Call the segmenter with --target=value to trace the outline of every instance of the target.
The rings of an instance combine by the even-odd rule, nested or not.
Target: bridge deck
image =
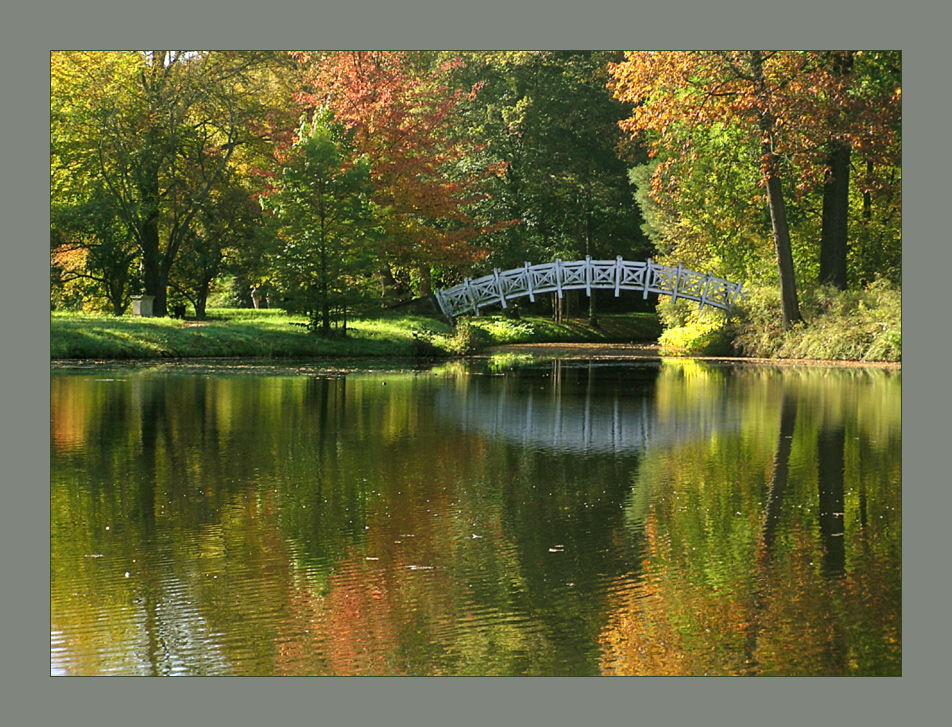
[[[649,293],[669,295],[675,300],[682,298],[698,302],[700,307],[709,306],[729,311],[740,294],[742,284],[685,269],[680,265],[676,268],[655,264],[650,258],[645,262],[631,262],[618,257],[614,260],[594,260],[587,257],[583,260],[566,262],[561,260],[532,266],[528,261],[523,267],[504,271],[494,270],[492,274],[474,279],[466,278],[462,283],[447,289],[436,289],[435,297],[444,315],[451,319],[467,312],[479,313],[480,308],[497,303],[506,309],[508,300],[525,296],[534,302],[536,294],[555,293],[561,298],[565,290],[585,290],[590,297],[592,289],[611,289],[618,296],[621,291],[642,291],[645,298]]]

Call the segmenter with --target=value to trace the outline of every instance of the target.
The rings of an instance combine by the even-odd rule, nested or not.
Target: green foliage
[[[733,324],[722,311],[708,308],[699,311],[697,305],[680,300],[673,303],[666,297],[658,304],[658,311],[664,330],[657,341],[665,354],[682,354],[722,356],[732,355],[732,341],[735,331]]]
[[[656,248],[655,258],[660,262],[713,273],[731,279],[747,279],[762,258],[770,257],[772,247],[770,221],[757,184],[757,149],[738,130],[718,126],[707,128],[690,126],[682,131],[684,146],[692,148],[696,154],[689,160],[680,159],[676,154],[660,152],[651,163],[630,169],[629,178],[635,189],[635,197],[645,219],[642,229]],[[652,188],[652,179],[662,159],[668,164],[667,183],[661,194]]]
[[[831,286],[805,286],[801,293],[801,308],[806,322],[784,332],[779,316],[780,304],[779,290],[768,285],[746,287],[744,296],[730,316],[711,310],[698,311],[695,305],[680,301],[673,304],[665,298],[658,304],[658,313],[664,327],[659,343],[665,353],[721,356],[739,355],[757,358],[774,358],[900,362],[901,358],[901,289],[887,281],[880,280],[859,291],[839,291]]]
[[[536,339],[546,327],[535,321],[525,319],[515,320],[500,316],[494,316],[480,318],[468,323],[487,334],[495,343],[502,344]]]
[[[850,284],[860,288],[874,282],[879,278],[883,278],[897,285],[902,285],[902,229],[901,168],[891,167],[883,172],[884,179],[874,188],[867,190],[858,189],[858,184],[851,190],[848,264]]]
[[[55,304],[95,311],[107,310],[120,316],[129,304],[133,288],[137,282],[135,267],[135,245],[128,228],[123,222],[121,212],[106,192],[100,180],[77,195],[65,194],[51,201],[50,219],[51,225],[51,300]]]
[[[444,338],[446,351],[453,354],[460,355],[472,354],[492,343],[493,339],[482,327],[475,325],[468,318],[457,321],[453,335]]]
[[[739,353],[751,357],[901,362],[901,289],[887,281],[879,280],[858,291],[838,291],[830,286],[805,287],[802,292],[801,305],[806,323],[794,327],[786,332],[781,330],[777,316],[779,308],[779,293],[768,287],[750,288],[736,310],[737,335],[734,344]]]
[[[136,244],[144,291],[155,296],[156,315],[165,315],[167,284],[180,254],[198,240],[195,220],[211,201],[209,197],[218,182],[255,141],[254,121],[262,116],[261,70],[269,55],[245,51],[59,51],[51,54],[51,195],[56,202],[63,197],[84,198],[96,180],[101,180]]]
[[[609,84],[623,56],[608,51],[524,51],[319,54],[330,85],[342,93],[336,115],[318,108],[312,119],[295,125],[315,67],[276,52],[66,51],[51,53],[51,310],[124,313],[134,292],[154,293],[156,316],[187,300],[198,319],[208,306],[251,305],[251,290],[305,318],[311,330],[345,335],[351,320],[368,314],[396,292],[423,294],[495,268],[578,257],[645,259],[767,286],[779,283],[777,257],[763,185],[761,136],[714,113],[704,120],[686,113],[702,73],[672,96],[672,77],[632,76],[629,81],[671,99],[664,117],[642,117],[644,134],[636,138],[620,131],[627,114],[648,115],[655,101],[620,102]],[[786,144],[775,160],[782,179],[793,269],[783,278],[802,287],[817,279],[824,214],[822,197],[829,145],[838,135],[852,144],[849,192],[847,282],[857,297],[835,302],[826,295],[804,290],[803,313],[811,330],[784,336],[759,315],[780,310],[750,288],[753,321],[740,339],[713,314],[666,320],[663,344],[671,350],[723,354],[727,338],[737,338],[736,352],[898,358],[901,347],[900,315],[880,298],[877,279],[901,286],[901,53],[809,51],[772,53],[776,141]],[[469,322],[446,340],[421,334],[419,348],[463,353],[491,342],[587,339],[596,332],[488,319]],[[384,86],[352,84],[365,71],[347,64],[360,57],[397,63]],[[702,56],[715,65],[744,54],[670,52],[666,57],[691,65]],[[859,315],[860,302],[891,311],[886,330]],[[718,85],[696,111],[703,116],[721,96]],[[356,74],[345,83],[330,71],[347,67]],[[311,93],[308,104],[326,103],[326,97]]]
[[[251,190],[237,175],[222,174],[195,219],[191,233],[184,239],[182,253],[170,273],[170,285],[178,296],[186,298],[192,305],[198,318],[204,318],[209,299],[213,293],[220,292],[220,281],[228,268],[255,254],[250,248],[266,248],[260,221],[262,211]]]
[[[334,122],[332,112],[316,113],[313,122],[303,118],[295,143],[276,183],[275,191],[263,200],[266,207],[275,211],[284,243],[275,260],[275,278],[291,311],[307,313],[310,330],[330,335],[332,309],[346,308],[371,272],[374,260],[368,244],[377,234],[378,217],[369,197],[373,191],[368,160],[357,154],[350,134],[342,124]]]
[[[627,113],[624,105],[614,100],[607,88],[607,63],[616,56],[610,52],[550,51],[525,52],[497,51],[467,53],[456,74],[459,86],[478,89],[465,105],[464,133],[483,142],[479,158],[500,171],[478,211],[490,223],[513,220],[518,222],[488,236],[489,255],[484,266],[506,268],[528,261],[534,262],[590,256],[611,258],[618,254],[636,258],[648,249],[640,230],[640,213],[632,201],[626,170],[631,160],[618,153],[624,139],[617,123]]]
[[[732,354],[732,340],[731,329],[723,324],[713,321],[704,322],[700,321],[690,321],[683,326],[666,330],[659,339],[659,344],[664,354],[685,354],[715,356],[728,356]]]

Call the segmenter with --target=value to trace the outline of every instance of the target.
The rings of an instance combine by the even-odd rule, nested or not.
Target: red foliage
[[[898,72],[887,68],[888,62],[868,53],[847,51],[776,51],[759,53],[763,61],[762,85],[754,75],[749,51],[640,51],[626,53],[624,62],[611,65],[612,87],[618,99],[634,104],[632,115],[620,125],[633,134],[654,131],[653,152],[664,147],[688,158],[692,150],[682,131],[695,125],[739,125],[752,131],[768,128],[758,140],[767,154],[793,160],[799,167],[798,187],[800,191],[822,183],[826,167],[828,141],[843,140],[873,163],[898,163],[901,88],[887,81]],[[660,185],[663,168],[655,181]]]
[[[395,262],[471,263],[486,253],[474,243],[475,238],[488,230],[477,225],[466,212],[466,206],[480,199],[477,190],[480,177],[491,172],[465,173],[457,165],[472,149],[464,140],[454,137],[454,117],[464,92],[451,90],[440,79],[440,72],[416,68],[409,53],[396,51],[353,51],[314,56],[303,52],[292,54],[310,68],[312,92],[299,94],[298,101],[307,108],[329,107],[335,111],[335,118],[353,130],[356,147],[371,160],[376,203],[388,210],[384,253]]]

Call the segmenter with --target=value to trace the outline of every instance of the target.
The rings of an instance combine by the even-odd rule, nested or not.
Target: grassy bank
[[[656,314],[635,314],[601,317],[596,327],[581,319],[556,324],[544,318],[532,317],[512,321],[501,316],[459,319],[455,328],[439,318],[415,315],[384,315],[350,321],[347,338],[323,338],[308,333],[303,326],[305,319],[274,310],[217,309],[209,311],[209,320],[199,321],[65,313],[51,314],[51,358],[55,360],[74,359],[233,358],[297,359],[316,358],[453,356],[476,352],[487,346],[509,343],[651,341],[656,340],[661,330]]]
[[[661,303],[659,310],[665,330],[658,341],[664,352],[691,355],[727,355],[773,359],[805,359],[839,361],[901,362],[901,288],[880,281],[861,291],[838,291],[828,286],[805,286],[800,292],[800,308],[804,322],[783,331],[781,324],[779,292],[776,287],[750,287],[729,319],[715,311],[697,312],[693,305]]]

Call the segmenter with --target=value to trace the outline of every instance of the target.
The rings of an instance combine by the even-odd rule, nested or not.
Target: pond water
[[[52,371],[51,381],[51,673],[74,675],[886,675],[901,674],[901,372],[877,369],[766,366],[663,359],[623,363],[551,361],[455,363],[427,370],[331,372],[299,368],[182,369],[141,366]]]

